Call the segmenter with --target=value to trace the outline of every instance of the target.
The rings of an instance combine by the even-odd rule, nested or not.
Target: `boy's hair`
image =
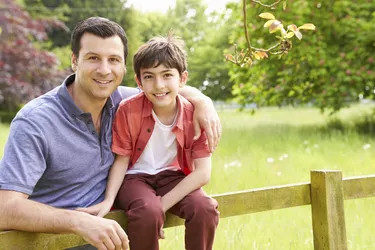
[[[143,68],[150,68],[157,67],[162,64],[169,68],[173,68],[177,69],[180,75],[187,69],[187,54],[184,48],[185,44],[183,40],[175,35],[170,31],[166,37],[161,36],[153,37],[146,43],[141,46],[136,53],[133,58],[133,65],[134,71],[138,79],[140,79],[140,70]]]
[[[126,64],[126,60],[128,53],[128,41],[124,29],[118,24],[108,19],[101,17],[91,17],[82,21],[78,22],[73,31],[71,37],[71,48],[74,55],[78,58],[79,52],[81,46],[80,41],[84,33],[90,33],[94,35],[98,36],[102,38],[107,38],[118,35],[122,41],[124,48],[124,59]]]

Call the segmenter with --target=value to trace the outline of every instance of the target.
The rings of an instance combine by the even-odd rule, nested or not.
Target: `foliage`
[[[294,24],[287,25],[287,29],[284,28],[284,24],[275,17],[272,13],[266,12],[259,14],[259,17],[268,20],[264,25],[265,28],[269,28],[269,33],[274,33],[280,31],[280,35],[276,35],[275,38],[279,41],[274,45],[266,49],[253,47],[251,44],[247,24],[247,0],[242,0],[243,24],[245,36],[247,44],[247,48],[242,50],[238,53],[236,45],[234,49],[234,54],[229,54],[225,55],[226,59],[231,62],[238,66],[242,67],[246,66],[251,66],[254,59],[261,60],[259,59],[268,58],[268,54],[277,55],[281,56],[288,53],[291,48],[292,50],[292,39],[295,35],[300,41],[302,39],[302,35],[301,30],[315,30],[315,25],[310,23],[304,24],[298,27]],[[278,0],[272,4],[264,4],[262,1],[252,0],[253,3],[256,3],[264,7],[275,8],[282,0]],[[285,10],[287,5],[287,0],[283,0],[283,10]]]
[[[137,31],[139,27],[135,20],[137,13],[133,8],[125,8],[126,0],[100,0],[96,1],[88,0],[77,1],[69,0],[62,0],[58,1],[50,0],[23,0],[25,3],[25,8],[30,11],[31,15],[36,18],[44,17],[44,19],[53,18],[57,18],[65,23],[68,28],[67,30],[55,29],[50,30],[49,33],[50,43],[43,43],[42,47],[56,53],[62,62],[61,68],[66,68],[70,67],[70,59],[71,55],[70,44],[70,40],[71,32],[78,22],[92,16],[102,16],[118,23],[123,27],[126,32],[128,39],[129,51],[131,52],[135,50],[139,40]],[[134,75],[132,68],[132,58],[130,55],[127,59],[127,73],[123,81],[126,85],[135,86]]]
[[[189,85],[199,88],[205,94],[216,100],[219,99],[225,100],[231,97],[231,90],[233,82],[229,78],[228,72],[230,67],[225,63],[221,52],[229,46],[228,36],[231,28],[227,26],[223,18],[224,14],[215,13],[207,14],[207,7],[202,0],[177,0],[175,7],[169,9],[165,15],[153,13],[148,14],[143,20],[143,36],[145,41],[155,35],[165,35],[170,29],[174,30],[176,34],[185,40],[188,54]]]
[[[40,50],[32,43],[35,41],[42,41],[48,38],[46,31],[49,27],[54,27],[65,28],[64,24],[54,19],[48,21],[44,21],[32,19],[28,13],[23,10],[11,0],[3,0],[0,10],[0,14],[2,29],[0,44],[0,109],[4,110],[13,111],[18,109],[19,105],[49,90],[54,86],[60,83],[63,78],[63,73],[57,69],[58,62],[55,55],[46,51]]]
[[[289,54],[281,59],[271,58],[260,63],[256,61],[251,68],[242,68],[231,65],[230,75],[235,84],[233,91],[237,99],[241,104],[256,103],[260,106],[310,103],[323,110],[327,109],[335,112],[346,106],[351,102],[363,98],[375,99],[374,93],[375,87],[374,57],[375,51],[375,4],[371,1],[366,0],[348,1],[330,1],[318,2],[303,0],[289,0],[286,10],[274,9],[275,16],[282,16],[284,22],[288,23],[295,20],[300,24],[311,22],[315,24],[318,29],[314,32],[310,33],[308,37],[298,43]],[[252,41],[261,47],[265,44],[274,43],[274,38],[266,36],[267,30],[258,28],[265,22],[260,18],[253,18],[248,25],[252,32],[256,34],[258,40]],[[238,21],[241,17],[239,5],[234,4],[229,6],[232,10],[232,22]],[[249,15],[254,17],[265,11],[262,6],[252,5],[247,11]],[[245,45],[246,41],[242,38],[243,34],[241,29],[237,28],[231,33],[234,40],[239,39],[241,45]]]

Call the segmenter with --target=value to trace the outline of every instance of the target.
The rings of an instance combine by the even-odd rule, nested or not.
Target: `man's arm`
[[[4,190],[0,190],[0,230],[8,230],[10,229],[34,232],[57,233],[72,233],[80,235],[86,241],[101,250],[112,249],[111,247],[116,246],[116,249],[128,249],[128,240],[127,236],[119,224],[115,221],[90,215],[82,212],[54,208],[28,199],[28,196],[20,192]]]
[[[212,100],[208,97],[203,94],[197,89],[189,86],[185,86],[181,88],[179,93],[187,99],[193,104],[195,108],[194,115],[194,121],[195,135],[194,140],[199,139],[201,132],[201,127],[206,132],[208,140],[210,151],[213,152],[217,146],[219,142],[222,133],[222,129],[219,117],[214,107]]]

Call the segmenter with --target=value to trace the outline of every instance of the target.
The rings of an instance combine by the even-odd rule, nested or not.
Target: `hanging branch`
[[[268,53],[273,55],[277,55],[281,56],[288,53],[292,47],[292,43],[291,38],[295,36],[300,40],[302,39],[302,35],[300,30],[315,30],[315,26],[312,24],[305,24],[299,27],[293,24],[289,25],[285,31],[284,25],[278,20],[277,20],[273,14],[265,12],[260,14],[259,17],[268,20],[263,26],[269,28],[269,33],[274,33],[280,30],[281,36],[275,37],[280,41],[267,49],[253,47],[251,44],[247,24],[247,19],[246,0],[242,0],[243,23],[243,27],[245,35],[247,47],[246,49],[242,49],[238,54],[237,48],[238,49],[237,45],[234,45],[234,55],[230,54],[225,55],[226,60],[237,65],[241,67],[247,66],[251,66],[254,59],[260,60],[264,58],[268,58]],[[283,8],[285,11],[287,0],[279,0],[278,0],[271,4],[265,4],[260,1],[256,0],[251,1],[264,7],[273,8],[282,1],[283,1]]]

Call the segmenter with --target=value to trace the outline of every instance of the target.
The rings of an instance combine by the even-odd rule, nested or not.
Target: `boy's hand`
[[[104,217],[110,210],[112,206],[112,204],[108,202],[103,201],[103,202],[97,204],[86,208],[77,208],[76,210],[100,217]]]
[[[208,142],[211,153],[214,151],[218,144],[222,133],[222,129],[219,117],[215,109],[212,101],[208,98],[203,98],[199,105],[195,103],[194,121],[194,125],[195,133],[194,140],[196,140],[200,137],[201,133],[201,127],[205,131],[208,139]]]

